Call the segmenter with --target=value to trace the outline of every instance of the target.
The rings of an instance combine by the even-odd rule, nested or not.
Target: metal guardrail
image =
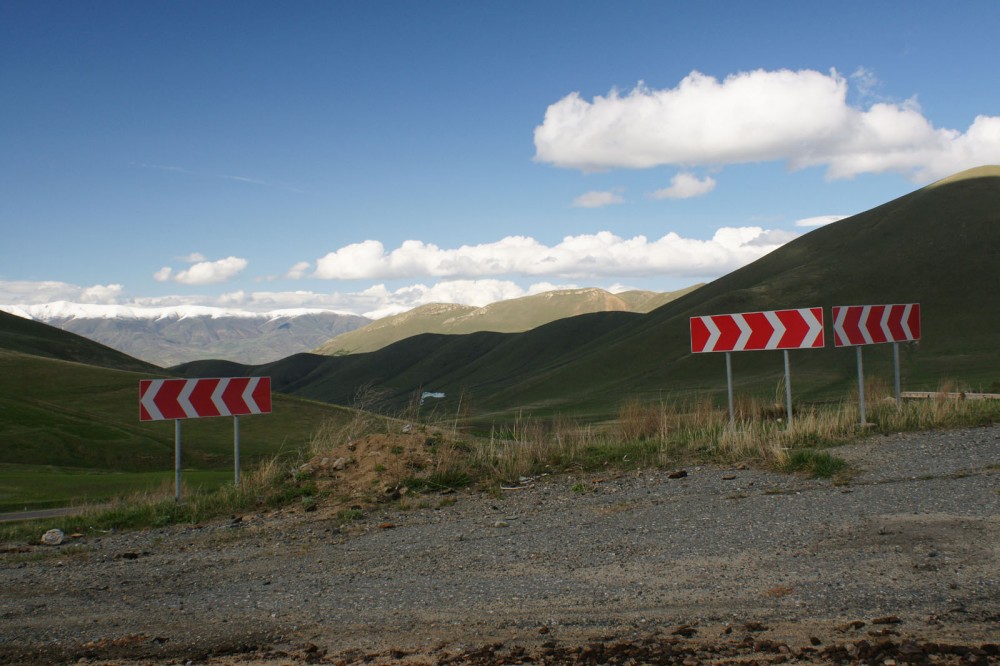
[[[903,399],[944,399],[967,400],[977,400],[1000,399],[1000,394],[996,393],[964,392],[941,392],[919,391],[908,391],[900,393]]]

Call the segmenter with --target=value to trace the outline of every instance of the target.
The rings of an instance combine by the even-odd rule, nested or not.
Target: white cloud
[[[247,259],[231,256],[224,259],[213,261],[198,261],[185,270],[175,271],[170,267],[163,267],[153,275],[154,279],[161,282],[172,281],[178,283],[190,285],[200,285],[213,284],[227,281],[244,270],[249,263]],[[194,258],[202,255],[189,255]]]
[[[627,240],[607,231],[564,238],[561,242],[549,247],[530,237],[510,236],[492,243],[446,249],[421,241],[409,240],[388,253],[380,241],[371,240],[343,247],[318,259],[313,277],[343,280],[370,279],[401,279],[417,277],[464,278],[509,275],[585,279],[620,276],[717,276],[755,260],[794,237],[785,232],[767,231],[759,227],[726,228],[718,229],[711,240],[687,239],[672,232],[655,241],[640,235]]]
[[[841,215],[823,215],[798,220],[794,223],[796,227],[817,227],[826,225],[844,219],[849,216]]]
[[[536,161],[589,171],[617,168],[645,168],[663,165],[719,165],[782,160],[795,169],[824,165],[830,178],[848,178],[864,173],[899,172],[921,183],[975,166],[1000,162],[1000,117],[979,115],[965,132],[934,127],[913,99],[900,104],[881,102],[866,108],[851,106],[847,101],[848,81],[834,70],[827,74],[809,70],[754,71],[730,75],[722,81],[695,71],[670,90],[652,90],[641,84],[624,96],[615,91],[587,102],[575,91],[547,108],[543,124],[535,128]],[[875,84],[870,74],[861,69],[854,77],[863,97],[871,95]]]
[[[62,301],[79,301],[91,303],[115,303],[123,291],[122,284],[96,285],[86,287],[58,281],[6,281],[0,280],[0,302],[8,304],[31,304]]]
[[[404,312],[418,306],[431,303],[455,303],[480,307],[494,302],[552,290],[573,288],[577,285],[540,282],[524,287],[509,280],[483,279],[479,280],[445,280],[429,284],[415,284],[392,288],[380,283],[355,292],[269,291],[248,292],[241,290],[215,295],[171,295],[125,299],[120,297],[120,302],[96,305],[95,296],[118,294],[117,285],[84,287],[58,282],[0,282],[0,310],[30,318],[44,318],[48,315],[69,316],[138,316],[157,317],[172,313],[224,314],[323,310],[378,318]]]
[[[306,276],[306,275],[311,268],[311,263],[306,261],[302,261],[293,265],[285,275],[284,278],[289,279],[300,279]]]
[[[716,183],[715,179],[708,177],[701,179],[689,173],[683,172],[675,175],[672,179],[669,187],[656,190],[649,195],[655,199],[684,199],[702,196],[714,190]]]
[[[95,303],[112,304],[117,302],[121,295],[124,289],[122,285],[118,284],[110,284],[108,285],[96,285],[83,289],[80,295],[80,299],[88,303]]]
[[[598,208],[610,205],[623,203],[624,199],[619,193],[612,191],[591,191],[575,198],[572,204],[576,207],[591,208]]]
[[[178,260],[187,263],[195,263],[207,261],[207,257],[199,252],[194,252],[184,257],[179,257]]]

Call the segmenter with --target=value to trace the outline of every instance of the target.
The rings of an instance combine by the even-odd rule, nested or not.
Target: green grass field
[[[0,511],[63,506],[83,501],[99,501],[167,483],[173,488],[174,452],[174,421],[140,422],[138,415],[138,379],[153,376],[0,350]],[[283,454],[294,455],[309,443],[314,432],[329,421],[345,423],[353,411],[332,405],[275,395],[271,414],[239,418],[241,466],[247,469],[260,460]],[[233,418],[222,417],[181,421],[182,461],[186,485],[214,487],[233,478]]]
[[[88,504],[98,504],[140,492],[162,491],[165,495],[173,494],[175,481],[173,470],[138,472],[128,472],[34,465],[0,464],[0,513]],[[182,473],[183,493],[199,490],[213,490],[224,484],[234,482],[234,471],[185,469]]]

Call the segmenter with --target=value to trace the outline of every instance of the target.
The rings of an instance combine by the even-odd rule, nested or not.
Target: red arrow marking
[[[774,331],[773,327],[763,312],[744,313],[744,319],[751,329],[751,334],[744,348],[747,350],[760,350],[765,349]]]
[[[153,398],[155,404],[164,419],[182,419],[187,417],[177,398],[185,386],[187,380],[178,379],[164,381],[159,390]]]
[[[251,378],[242,377],[244,378],[232,378],[223,393],[222,399],[232,415],[243,415],[251,413],[249,409],[243,400],[242,395],[248,384]]]
[[[190,396],[190,401],[198,416],[204,417],[221,416],[220,412],[212,400],[212,394],[219,383],[220,379],[198,379],[196,383],[195,387]]]
[[[800,313],[796,310],[776,311],[776,314],[786,329],[785,333],[782,337],[778,344],[778,348],[794,348],[799,347],[809,331],[809,326]]]
[[[864,344],[864,338],[860,329],[860,319],[863,309],[862,307],[849,307],[845,319],[843,329],[849,345],[859,345]]]
[[[882,319],[885,313],[886,306],[882,305],[875,305],[871,307],[866,327],[871,337],[873,343],[883,343],[888,341],[882,326]]]
[[[916,340],[921,340],[920,319],[920,304],[916,303],[912,305],[910,314],[907,320],[912,337],[909,339]]]
[[[717,315],[712,317],[712,321],[720,329],[720,336],[715,346],[715,351],[729,351],[733,350],[741,334],[741,330],[732,315]]]
[[[690,320],[691,342],[691,349],[692,353],[698,353],[704,351],[705,347],[710,335],[709,331],[701,317],[692,317]]]
[[[151,380],[140,380],[140,421],[148,421],[153,419],[143,404],[142,401],[152,382]]]

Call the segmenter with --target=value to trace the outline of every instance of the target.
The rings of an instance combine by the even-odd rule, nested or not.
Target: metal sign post
[[[787,428],[791,430],[793,417],[792,406],[792,399],[791,386],[789,353],[787,349],[783,351],[784,355],[785,379],[785,386],[787,410]]]
[[[175,502],[179,504],[181,500],[181,471],[182,467],[181,462],[181,423],[180,419],[175,419]]]
[[[901,410],[901,392],[898,342],[919,340],[921,332],[920,303],[904,304],[840,306],[833,307],[835,347],[856,346],[861,424],[863,428],[867,424],[866,417],[861,346],[870,344],[893,343],[894,376],[897,410]]]
[[[175,420],[175,499],[179,504],[181,496],[181,419],[207,417],[234,416],[234,473],[236,486],[240,484],[239,415],[271,413],[271,386],[269,377],[231,377],[226,378],[178,379],[148,379],[139,381],[139,421]]]
[[[234,464],[235,486],[239,487],[240,481],[240,461],[239,438],[239,417],[234,415],[233,419],[234,429]]]
[[[901,386],[900,373],[899,350],[899,342],[893,342],[894,379],[894,385],[897,408],[897,411],[901,411]]]
[[[731,355],[729,351],[725,353],[726,365],[728,401],[730,421],[730,429],[735,431],[734,401],[733,396],[732,373]]]
[[[862,350],[861,346],[856,346],[856,352],[859,396],[860,414],[860,423],[862,427],[867,426],[866,415],[863,368],[862,355]]]
[[[731,360],[730,351],[784,350],[784,358],[788,428],[791,428],[793,415],[791,391],[789,349],[823,348],[824,344],[823,317],[822,307],[783,310],[690,317],[691,353],[725,352],[731,429],[735,429]]]

